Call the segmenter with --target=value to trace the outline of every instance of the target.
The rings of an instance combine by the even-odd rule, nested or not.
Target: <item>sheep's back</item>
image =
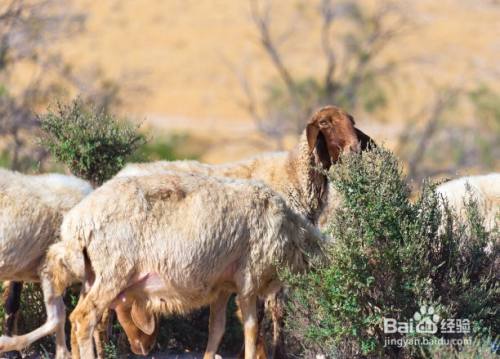
[[[258,278],[264,282],[267,276],[273,276],[276,263],[286,259],[287,250],[291,245],[291,235],[297,235],[298,228],[289,228],[285,234],[282,228],[285,222],[287,226],[293,226],[288,219],[289,211],[280,197],[264,185],[252,182],[183,174],[164,174],[152,176],[117,178],[110,181],[94,192],[68,213],[62,227],[63,241],[77,238],[86,249],[96,273],[112,279],[118,269],[122,276],[132,275],[138,271],[162,273],[166,276],[165,280],[187,288],[206,287],[213,285],[228,268],[235,266],[242,281],[246,278]],[[297,225],[304,225],[305,221]]]
[[[196,161],[159,161],[147,163],[131,163],[126,165],[114,178],[125,177],[155,175],[165,173],[170,173],[173,171],[201,175],[221,177],[226,177],[236,179],[251,179],[260,180],[264,182],[272,188],[277,190],[274,185],[278,176],[275,173],[277,168],[281,167],[287,158],[287,152],[271,152],[236,162],[224,164],[207,164]]]
[[[92,188],[85,182],[68,176],[58,175],[47,175],[31,176],[0,169],[0,267],[1,279],[26,280],[35,278],[36,269],[48,246],[56,241],[59,236],[59,230],[63,214],[80,200]],[[66,177],[68,184],[63,183]]]
[[[500,214],[500,174],[493,173],[488,175],[478,176],[471,176],[459,178],[442,184],[435,190],[444,197],[450,206],[462,216],[465,215],[464,201],[466,201],[470,198],[477,202],[480,212],[485,218],[485,224],[487,228],[492,229],[498,222],[498,217]]]

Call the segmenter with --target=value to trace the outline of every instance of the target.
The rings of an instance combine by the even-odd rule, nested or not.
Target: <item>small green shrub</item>
[[[106,359],[114,359],[118,358],[118,349],[116,345],[113,341],[110,341],[106,343],[104,347],[104,354]]]
[[[119,120],[109,113],[101,112],[77,99],[69,105],[59,104],[56,109],[41,117],[41,127],[45,134],[42,140],[43,144],[57,160],[67,165],[74,175],[88,180],[95,185],[99,185],[111,177],[124,166],[128,157],[138,148],[146,142],[144,136],[138,133],[135,126],[124,120]]]
[[[350,358],[362,356],[369,357],[420,357],[425,348],[411,347],[384,346],[384,340],[391,336],[384,333],[383,318],[394,318],[400,321],[408,321],[424,303],[433,306],[440,318],[462,318],[470,320],[474,335],[489,335],[494,337],[500,333],[498,306],[500,299],[500,287],[495,277],[494,263],[498,258],[498,246],[492,245],[499,232],[486,233],[476,203],[467,200],[467,217],[460,220],[437,195],[432,184],[425,183],[421,194],[415,202],[410,201],[410,190],[404,179],[400,164],[388,150],[378,149],[374,151],[343,159],[342,164],[333,168],[330,175],[333,186],[343,202],[331,217],[328,233],[335,240],[328,245],[329,264],[302,275],[284,274],[290,289],[286,323],[289,343],[303,343],[295,351],[300,357],[320,353],[333,357]],[[435,337],[448,337],[443,333],[437,332]],[[399,333],[396,338],[404,337]]]

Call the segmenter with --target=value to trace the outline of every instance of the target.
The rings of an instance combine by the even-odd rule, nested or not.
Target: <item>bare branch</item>
[[[412,134],[419,119],[423,117],[427,111],[427,110],[424,106],[418,110],[416,114],[409,116],[406,120],[406,126],[404,130],[402,130],[398,137],[398,141],[394,150],[395,153],[398,154],[402,153],[404,149],[408,144]]]
[[[362,22],[361,26],[367,27],[364,42],[360,44],[359,53],[349,57],[354,63],[350,72],[349,83],[345,85],[344,91],[351,107],[357,102],[356,95],[366,75],[367,69],[369,69],[374,60],[385,47],[396,37],[401,35],[404,31],[408,23],[405,16],[399,7],[391,3],[387,3],[378,8],[374,14],[360,20]],[[387,16],[395,16],[398,20],[389,25],[386,25]],[[347,64],[343,67],[347,68]]]
[[[330,40],[331,34],[331,29],[335,15],[335,14],[331,0],[322,0],[320,10],[322,18],[321,41],[323,52],[326,58],[327,63],[324,78],[324,86],[325,90],[328,94],[332,94],[335,90],[335,86],[333,78],[336,66],[336,57]]]
[[[257,30],[260,44],[270,59],[284,85],[284,94],[280,92],[270,94],[265,104],[257,110],[259,106],[248,81],[241,73],[237,74],[247,101],[244,106],[256,123],[258,130],[269,136],[282,136],[287,132],[299,133],[303,130],[304,120],[311,108],[321,104],[348,100],[347,107],[355,107],[360,88],[368,76],[384,76],[394,69],[396,63],[374,64],[374,60],[390,41],[399,34],[404,24],[398,17],[402,10],[391,2],[388,6],[386,1],[382,1],[373,13],[366,14],[356,1],[348,1],[341,4],[333,4],[333,0],[321,0],[319,10],[321,18],[320,39],[326,66],[319,85],[313,73],[303,81],[292,74],[286,64],[286,54],[280,52],[279,36],[272,34],[272,14],[269,0],[249,0],[251,18]],[[332,34],[335,22],[341,16],[347,16],[355,25],[349,33],[337,39]],[[335,42],[343,39],[346,51],[342,57],[337,53]],[[350,61],[344,64],[345,58]],[[341,77],[336,78],[339,73]]]
[[[415,151],[408,161],[408,178],[414,178],[418,172],[418,168],[422,160],[431,140],[435,133],[442,118],[443,113],[448,109],[451,103],[455,99],[459,92],[457,88],[448,89],[439,95],[433,105],[428,118],[417,143]]]
[[[53,72],[57,72],[61,67],[48,49],[54,41],[64,36],[69,36],[81,27],[84,17],[72,12],[65,0],[12,0],[4,1],[0,7],[0,80],[8,90],[10,85],[17,82],[12,76],[15,64],[24,59],[34,65],[30,81],[15,97],[6,92],[0,99],[0,138],[10,153],[12,168],[18,169],[26,158],[33,160],[44,158],[46,154],[34,145],[33,137],[39,126],[33,109],[49,100],[54,89],[53,84],[57,76],[52,76]]]
[[[255,97],[254,92],[247,75],[246,76],[247,71],[248,63],[245,63],[239,66],[237,66],[231,62],[225,57],[221,56],[221,60],[226,66],[234,75],[238,81],[243,93],[245,100],[241,101],[238,101],[238,105],[248,112],[257,125],[263,120],[258,111],[257,101]]]
[[[284,82],[291,97],[295,99],[296,95],[295,91],[296,85],[289,71],[284,64],[284,63],[276,45],[272,38],[270,31],[270,7],[268,2],[264,10],[260,10],[259,7],[258,0],[250,0],[250,8],[253,21],[259,32],[260,42],[276,68],[280,76]]]
[[[257,108],[257,102],[249,80],[247,76],[241,71],[235,71],[236,75],[246,99],[246,102],[242,105],[251,116],[260,128],[262,121],[263,123],[263,118],[261,117]]]

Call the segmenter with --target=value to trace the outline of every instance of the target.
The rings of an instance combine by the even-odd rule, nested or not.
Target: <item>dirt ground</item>
[[[174,354],[170,354],[167,353],[163,354],[156,354],[149,356],[145,357],[141,356],[131,357],[123,357],[123,359],[128,358],[126,359],[132,358],[137,359],[141,358],[156,359],[202,359],[203,357],[203,353],[192,353]],[[218,356],[215,358],[220,359],[236,359],[236,357],[227,356],[221,357],[223,356]]]
[[[161,353],[156,353],[151,355],[146,356],[124,355],[119,356],[120,359],[203,359],[203,353],[183,353],[179,354]],[[43,354],[35,354],[29,355],[24,357],[24,359],[44,359],[47,357]],[[215,359],[236,359],[236,357],[228,356],[221,356],[217,355]],[[0,354],[0,359],[6,358]]]

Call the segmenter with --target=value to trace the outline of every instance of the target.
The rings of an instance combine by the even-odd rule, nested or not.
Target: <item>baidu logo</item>
[[[397,333],[404,334],[410,333],[429,334],[435,334],[438,330],[438,324],[441,318],[435,312],[434,308],[431,306],[422,305],[410,320],[406,321],[400,322],[393,318],[384,318],[384,333],[389,334]]]

